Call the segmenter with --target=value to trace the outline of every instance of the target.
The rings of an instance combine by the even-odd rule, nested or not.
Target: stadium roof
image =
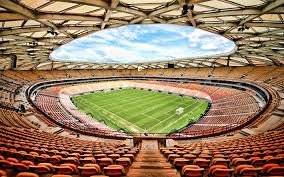
[[[137,68],[138,64],[106,64],[59,62],[51,61],[48,56],[53,50],[70,41],[93,33],[99,30],[131,24],[141,24],[162,23],[186,25],[195,27],[215,33],[220,34],[236,43],[238,49],[235,53],[225,57],[205,58],[199,58],[188,60],[175,61],[177,67],[211,67],[227,66],[282,65],[284,61],[284,0],[165,0],[80,0],[0,0],[0,69],[9,69],[11,60],[15,54],[18,58],[17,69],[22,70],[37,69],[41,70],[56,69],[110,69]],[[140,64],[142,68],[164,68],[167,62]],[[188,13],[181,13],[186,10]]]

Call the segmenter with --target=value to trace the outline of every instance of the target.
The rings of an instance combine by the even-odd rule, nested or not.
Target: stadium
[[[260,177],[284,176],[284,0],[278,0],[31,0],[0,0],[0,173],[0,177],[105,177],[109,176],[142,177]]]

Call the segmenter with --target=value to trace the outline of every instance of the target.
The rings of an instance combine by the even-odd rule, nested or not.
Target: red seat
[[[209,167],[210,161],[211,160],[207,160],[202,158],[196,158],[193,162],[194,165],[198,165],[200,167],[205,168],[205,169]]]
[[[280,167],[280,165],[278,164],[265,164],[262,168],[262,174],[267,175],[269,169],[275,167]]]
[[[284,167],[273,167],[267,170],[267,175],[272,176],[284,176]]]
[[[68,157],[61,160],[65,162],[66,163],[68,163],[77,164],[75,165],[79,164],[79,159],[76,157]]]
[[[273,163],[278,164],[280,162],[281,158],[272,156],[268,155],[270,156],[264,156],[266,157],[262,158],[266,160],[266,163],[271,164],[275,164]]]
[[[131,163],[131,160],[127,157],[123,157],[116,159],[116,164],[118,165],[122,165],[126,170],[130,167]]]
[[[38,163],[42,163],[47,162],[47,158],[50,156],[41,155],[40,156],[36,156],[35,159]],[[46,153],[46,155],[47,155],[47,154]]]
[[[188,159],[190,164],[192,164],[194,160],[196,157],[196,155],[190,154],[187,154],[183,155],[183,158]]]
[[[54,155],[50,157],[45,157],[47,158],[47,162],[51,163],[52,164],[57,164],[61,162],[62,158],[62,156],[58,155]]]
[[[15,177],[38,177],[40,176],[34,173],[28,172],[22,172],[16,175],[18,176]]]
[[[246,165],[252,164],[251,163],[251,161],[249,160],[247,160],[243,158],[233,158],[231,162],[231,166]]]
[[[230,177],[232,174],[234,170],[232,169],[228,169],[227,166],[223,165],[214,165],[210,167],[209,170],[209,176],[212,177]]]
[[[240,165],[236,167],[235,171],[235,175],[238,176],[249,176],[254,177],[258,176],[260,172],[263,169],[261,168],[255,168],[254,166],[250,165]]]
[[[100,166],[97,164],[86,164],[82,167],[78,167],[79,170],[81,175],[88,176],[100,174]]]
[[[204,172],[204,168],[200,168],[199,166],[195,165],[187,165],[183,167],[182,170],[182,176],[187,177],[202,177]]]
[[[7,175],[5,171],[1,170],[0,171],[0,177],[7,177]]]
[[[87,157],[83,159],[80,159],[81,166],[82,165],[88,164],[92,164],[96,163],[96,162],[95,158],[91,157]]]
[[[13,169],[17,171],[28,171],[29,170],[29,166],[26,165],[22,163],[16,163],[14,164],[13,165]]]
[[[107,156],[112,159],[114,161],[120,157],[120,155],[118,154],[111,154]]]
[[[260,167],[264,165],[266,161],[265,159],[261,159],[260,157],[250,157],[252,158],[248,159],[252,161],[252,165],[254,165],[256,167]]]
[[[125,154],[121,157],[126,157],[130,159],[132,163],[134,160],[134,155],[132,154]]]
[[[180,158],[181,156],[177,154],[169,154],[167,158],[170,163],[176,158]]]
[[[96,160],[103,158],[106,158],[108,156],[105,154],[95,154],[94,156]]]
[[[12,157],[6,159],[6,160],[13,164],[14,163],[19,163],[19,160],[15,158],[10,158]]]
[[[211,165],[221,165],[228,166],[230,161],[231,160],[229,160],[222,158],[216,158],[212,159],[212,161]]]
[[[62,163],[59,167],[55,167],[58,174],[72,175],[77,174],[78,170],[77,171],[77,166],[75,164],[69,163],[64,163],[63,165]]]
[[[176,168],[180,168],[186,165],[189,165],[189,160],[184,158],[175,158],[173,162],[173,164]]]
[[[207,154],[200,154],[199,157],[200,158],[206,159],[207,160],[211,160],[212,156]]]
[[[110,165],[114,164],[113,163],[112,159],[107,157],[105,158],[101,158],[97,160],[99,165],[103,167]]]
[[[52,164],[50,163],[39,163],[38,165],[34,166],[30,166],[29,168],[36,173],[47,173],[54,172],[54,168]]]
[[[7,160],[0,160],[0,168],[4,169],[8,169],[13,167],[12,163]]]
[[[105,175],[110,176],[121,176],[126,174],[125,171],[124,167],[121,165],[110,165],[106,167],[104,167],[104,171]]]

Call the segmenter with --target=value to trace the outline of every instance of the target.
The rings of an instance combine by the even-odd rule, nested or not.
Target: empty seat
[[[284,167],[272,167],[267,170],[267,175],[270,176],[284,176]]]
[[[264,159],[259,158],[261,157],[250,157],[252,158],[248,159],[252,161],[252,165],[256,167],[260,167],[264,165],[266,162],[266,160]]]
[[[189,165],[189,160],[184,158],[175,158],[173,162],[173,165],[177,168],[181,168],[186,165]]]
[[[120,157],[120,155],[118,154],[111,154],[107,156],[112,159],[114,161]]]
[[[96,163],[96,162],[95,158],[91,157],[87,157],[83,159],[80,159],[81,166],[82,164],[84,167],[84,164],[91,164]]]
[[[280,170],[278,168],[281,167],[279,164],[266,164],[262,167],[262,171],[261,171],[263,175],[270,175],[271,171],[271,169],[276,168],[275,172],[273,169],[272,172],[274,176],[274,172],[275,173],[277,177],[279,173],[279,171],[281,172],[281,168]]]
[[[205,168],[205,169],[209,167],[210,161],[211,160],[207,160],[202,158],[196,158],[193,162],[194,165],[198,165],[200,167]]]
[[[114,164],[113,163],[113,160],[110,158],[106,158],[108,157],[104,158],[101,158],[97,160],[99,165],[103,167],[110,165]]]
[[[96,160],[103,158],[106,158],[108,156],[105,154],[95,154],[94,157]]]
[[[247,165],[251,164],[251,161],[249,160],[247,160],[243,158],[233,158],[231,161],[231,166],[246,165]]]
[[[35,173],[27,172],[22,172],[16,175],[18,176],[15,177],[38,177],[40,176]]]
[[[62,164],[58,167],[56,167],[56,170],[58,174],[72,175],[77,174],[78,170],[77,172],[77,166],[75,164],[69,163],[65,163],[63,164]]]
[[[123,157],[116,159],[116,163],[117,165],[121,165],[125,168],[128,168],[131,164],[131,160],[127,157]]]
[[[1,170],[0,171],[0,177],[7,177],[7,175],[5,171]]]
[[[132,163],[134,160],[134,155],[132,154],[125,154],[121,157],[126,157],[130,159]]]
[[[168,161],[170,162],[174,162],[172,161],[176,158],[180,158],[180,155],[176,154],[169,154],[168,157]]]
[[[204,172],[204,168],[200,168],[199,166],[195,165],[187,165],[183,167],[182,170],[182,176],[187,177],[202,177]]]
[[[65,163],[68,163],[77,164],[75,165],[79,164],[79,159],[76,157],[66,157],[68,158],[64,158],[61,160]]]
[[[209,170],[209,176],[212,177],[228,177],[232,176],[234,170],[232,169],[228,169],[227,166],[223,165],[214,165],[210,167]]]
[[[263,169],[261,168],[255,168],[254,166],[250,165],[240,165],[236,167],[235,171],[235,175],[238,176],[258,176],[260,172]]]
[[[212,160],[211,166],[212,165],[221,165],[228,166],[230,162],[230,160],[222,158],[215,158],[213,159]]]
[[[16,163],[14,164],[13,165],[13,169],[16,171],[28,171],[29,170],[29,166],[26,165],[22,163]]]
[[[50,163],[39,163],[39,164],[34,166],[30,166],[30,169],[36,173],[47,173],[54,172],[54,168],[52,164]]]
[[[106,167],[104,167],[104,171],[105,175],[112,176],[121,176],[126,174],[124,167],[121,165],[110,165]]]
[[[7,160],[0,160],[0,168],[4,169],[8,169],[13,167],[12,163]]]
[[[62,158],[62,156],[58,155],[54,155],[50,157],[45,157],[47,158],[47,162],[54,164],[57,164],[61,162]]]
[[[83,166],[78,167],[79,170],[81,175],[89,176],[94,175],[100,174],[100,166],[97,164],[86,164],[82,167]]]

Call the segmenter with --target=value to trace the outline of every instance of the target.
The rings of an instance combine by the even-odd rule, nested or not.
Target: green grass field
[[[144,132],[165,133],[169,133],[184,127],[190,122],[194,122],[199,119],[202,113],[206,110],[208,103],[206,100],[199,100],[188,97],[160,92],[128,88],[126,89],[122,89],[105,92],[98,92],[75,96],[72,99],[76,106],[82,111],[90,114],[99,121],[104,121],[109,126],[118,130],[122,130],[127,132],[140,133]],[[184,110],[183,114],[177,115],[176,113],[176,109],[183,106]]]

